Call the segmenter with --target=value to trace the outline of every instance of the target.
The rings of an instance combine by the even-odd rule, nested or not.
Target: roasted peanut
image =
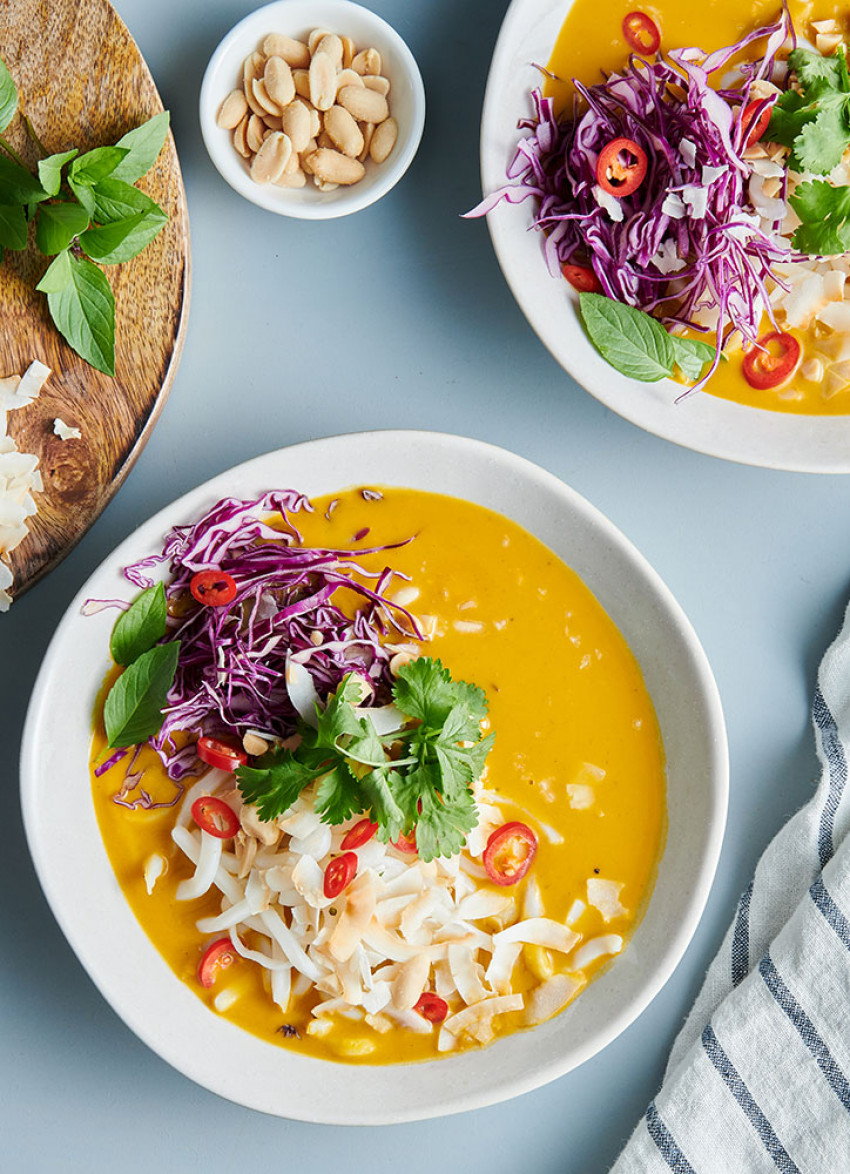
[[[363,149],[364,143],[362,132],[353,116],[341,106],[335,105],[324,114],[324,130],[331,140],[334,146],[345,155],[352,157],[358,156]]]
[[[311,53],[307,44],[283,34],[273,33],[266,37],[263,43],[262,50],[266,57],[276,56],[282,58],[292,69],[301,68],[306,69],[309,65]]]
[[[310,90],[310,100],[317,110],[324,111],[330,108],[334,103],[337,91],[336,69],[331,58],[326,54],[318,52],[313,55],[309,70]]]
[[[388,118],[376,127],[370,146],[370,156],[375,163],[380,164],[384,162],[393,150],[398,136],[398,126],[396,120],[392,118]]]
[[[379,123],[385,120],[389,114],[389,110],[386,98],[377,92],[363,87],[345,86],[338,92],[337,99],[338,103],[345,108],[359,121]]]
[[[268,59],[265,66],[263,78],[266,92],[268,96],[281,110],[289,104],[295,97],[295,86],[290,66],[282,57],[274,56]]]
[[[390,82],[386,77],[379,75],[367,75],[362,77],[361,81],[365,87],[376,91],[386,97],[389,93],[390,89]]]
[[[251,178],[258,183],[277,182],[283,174],[292,151],[291,143],[287,135],[281,132],[271,132],[261,145],[251,165]]]
[[[217,124],[220,128],[231,130],[235,129],[247,112],[247,103],[243,90],[234,90],[226,97],[219,110]]]
[[[369,48],[355,55],[352,61],[352,68],[358,73],[362,75],[380,75],[382,63],[380,54],[375,48]]]
[[[365,168],[359,161],[334,150],[320,147],[308,157],[307,161],[314,176],[325,183],[332,183],[348,185],[358,182],[365,175]]]

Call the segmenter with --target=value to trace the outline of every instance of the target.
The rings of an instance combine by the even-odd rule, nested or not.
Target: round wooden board
[[[26,539],[9,556],[15,581],[10,593],[18,595],[61,560],[95,520],[121,484],[149,436],[170,389],[180,357],[188,312],[190,281],[189,229],[186,201],[174,140],[170,133],[155,165],[137,186],[153,198],[169,216],[168,224],[137,258],[106,270],[116,298],[116,374],[114,379],[93,369],[67,346],[52,324],[44,295],[34,290],[48,262],[31,247],[24,253],[7,253],[0,269],[0,377],[22,373],[34,358],[46,363],[53,372],[35,403],[8,414],[8,429],[20,451],[38,455],[44,486]],[[82,151],[109,144],[163,109],[155,84],[134,40],[107,0],[4,0],[0,5],[0,53],[17,84],[22,106],[46,149],[52,153],[77,147]],[[34,169],[39,156],[17,115],[4,135]],[[82,438],[63,441],[53,432],[55,417],[81,429]]]

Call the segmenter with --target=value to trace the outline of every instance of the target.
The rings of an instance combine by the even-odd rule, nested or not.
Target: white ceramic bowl
[[[416,154],[424,127],[425,92],[418,66],[406,43],[390,25],[368,9],[347,0],[277,0],[249,14],[226,35],[214,53],[205,72],[200,95],[200,121],[203,138],[213,164],[229,185],[251,202],[277,214],[306,219],[331,219],[359,211],[383,197],[404,175]],[[352,38],[359,49],[374,47],[381,53],[383,74],[392,82],[389,97],[391,115],[398,121],[398,139],[392,152],[384,164],[367,163],[365,177],[359,183],[322,193],[310,180],[303,189],[285,189],[272,184],[260,185],[251,180],[247,162],[234,149],[231,132],[217,127],[216,120],[223,98],[241,83],[243,59],[259,47],[266,35],[277,31],[304,40],[313,28],[323,28]]]
[[[605,362],[586,337],[578,315],[577,298],[566,282],[551,278],[543,258],[540,233],[528,230],[532,222],[532,199],[517,206],[498,205],[487,218],[496,254],[513,294],[538,336],[569,374],[612,410],[651,433],[698,451],[749,464],[779,469],[823,473],[850,472],[850,418],[793,415],[749,408],[703,393],[678,404],[674,402],[682,387],[667,380],[650,384],[630,380]],[[528,93],[542,81],[535,64],[546,66],[572,0],[514,0],[508,9],[495,49],[487,85],[481,128],[482,187],[486,194],[502,186],[520,135],[516,121],[532,113]]]
[[[418,1119],[480,1107],[522,1093],[565,1073],[600,1050],[639,1014],[671,975],[696,927],[715,871],[725,820],[728,778],[725,730],[715,683],[701,647],[681,609],[646,561],[594,507],[549,473],[512,454],[477,441],[425,432],[374,432],[315,441],[253,459],[195,489],[145,523],[102,564],[69,607],[45,658],[28,711],[22,753],[22,802],[29,845],[45,894],[74,951],[113,1008],[150,1047],[190,1078],[225,1097],[263,1111],[306,1121],[345,1124],[378,1124]],[[371,484],[408,486],[467,498],[509,516],[540,538],[582,577],[627,639],[640,664],[659,719],[667,757],[669,830],[653,896],[643,919],[623,955],[562,1014],[540,1027],[499,1040],[493,1047],[432,1062],[390,1067],[350,1067],[313,1059],[276,1047],[216,1016],[169,969],[136,920],[119,887],[102,844],[92,805],[87,759],[96,693],[108,667],[108,641],[115,615],[108,611],[84,619],[79,610],[85,598],[130,597],[120,567],[158,549],[171,525],[192,520],[223,496],[254,497],[267,488],[295,487],[311,496],[362,483],[365,474]]]

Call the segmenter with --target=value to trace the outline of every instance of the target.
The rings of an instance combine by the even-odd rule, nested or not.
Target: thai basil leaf
[[[141,592],[128,610],[122,613],[114,626],[110,643],[110,650],[114,661],[119,665],[128,666],[150,649],[165,635],[167,626],[167,605],[163,584],[159,583]]]
[[[179,640],[157,645],[141,655],[126,669],[110,689],[104,704],[104,723],[109,746],[116,749],[138,744],[159,731],[163,720],[162,711],[175,676],[180,646]]]
[[[168,132],[170,117],[168,111],[163,111],[142,125],[132,130],[119,139],[116,146],[128,152],[111,174],[112,179],[133,183],[144,175],[155,162],[161,150]]]
[[[70,269],[70,281],[57,289],[53,278],[49,287],[44,281],[51,276],[52,265],[37,288],[47,292],[50,312],[56,326],[72,348],[91,365],[109,375],[115,375],[115,302],[109,283],[102,271],[90,261],[65,253]]]

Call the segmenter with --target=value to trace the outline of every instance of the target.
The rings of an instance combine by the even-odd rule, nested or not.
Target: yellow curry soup
[[[327,519],[328,500],[316,500],[314,512],[296,516],[306,546],[345,548],[414,540],[394,551],[362,556],[362,566],[380,571],[388,559],[418,593],[411,609],[434,631],[422,654],[440,658],[455,678],[480,684],[489,702],[488,726],[496,733],[483,780],[488,802],[496,803],[506,821],[526,821],[540,842],[529,874],[509,890],[521,910],[529,884],[537,885],[545,917],[570,924],[585,940],[612,934],[627,938],[637,924],[651,893],[666,826],[663,750],[655,714],[639,668],[620,633],[586,587],[549,549],[513,522],[479,506],[443,496],[402,489],[384,489],[382,499],[365,502],[358,490],[342,493]],[[380,1029],[337,1015],[324,1036],[309,1031],[316,994],[312,990],[293,997],[286,1015],[270,1000],[266,975],[258,965],[239,959],[207,990],[197,980],[198,960],[210,937],[197,931],[196,920],[219,912],[222,898],[215,888],[197,900],[177,901],[176,889],[194,870],[170,838],[177,807],[130,811],[112,801],[122,782],[122,763],[91,779],[96,813],[115,875],[140,923],[175,974],[213,1010],[268,1041],[328,1059],[381,1064],[435,1058],[437,1034]],[[569,971],[570,956],[526,945],[513,968],[511,989],[526,992],[555,972]],[[154,752],[145,746],[135,767],[146,767],[144,786],[156,801],[168,802],[176,792]],[[588,881],[598,877],[618,882],[623,913],[607,920],[588,901]],[[521,1012],[509,1012],[494,1021],[497,1038],[527,1023]],[[144,867],[158,854],[167,864],[148,893]],[[106,745],[99,717],[92,745],[93,767]],[[582,971],[575,990],[611,960],[601,956]],[[460,1047],[476,1046],[467,1037]]]

